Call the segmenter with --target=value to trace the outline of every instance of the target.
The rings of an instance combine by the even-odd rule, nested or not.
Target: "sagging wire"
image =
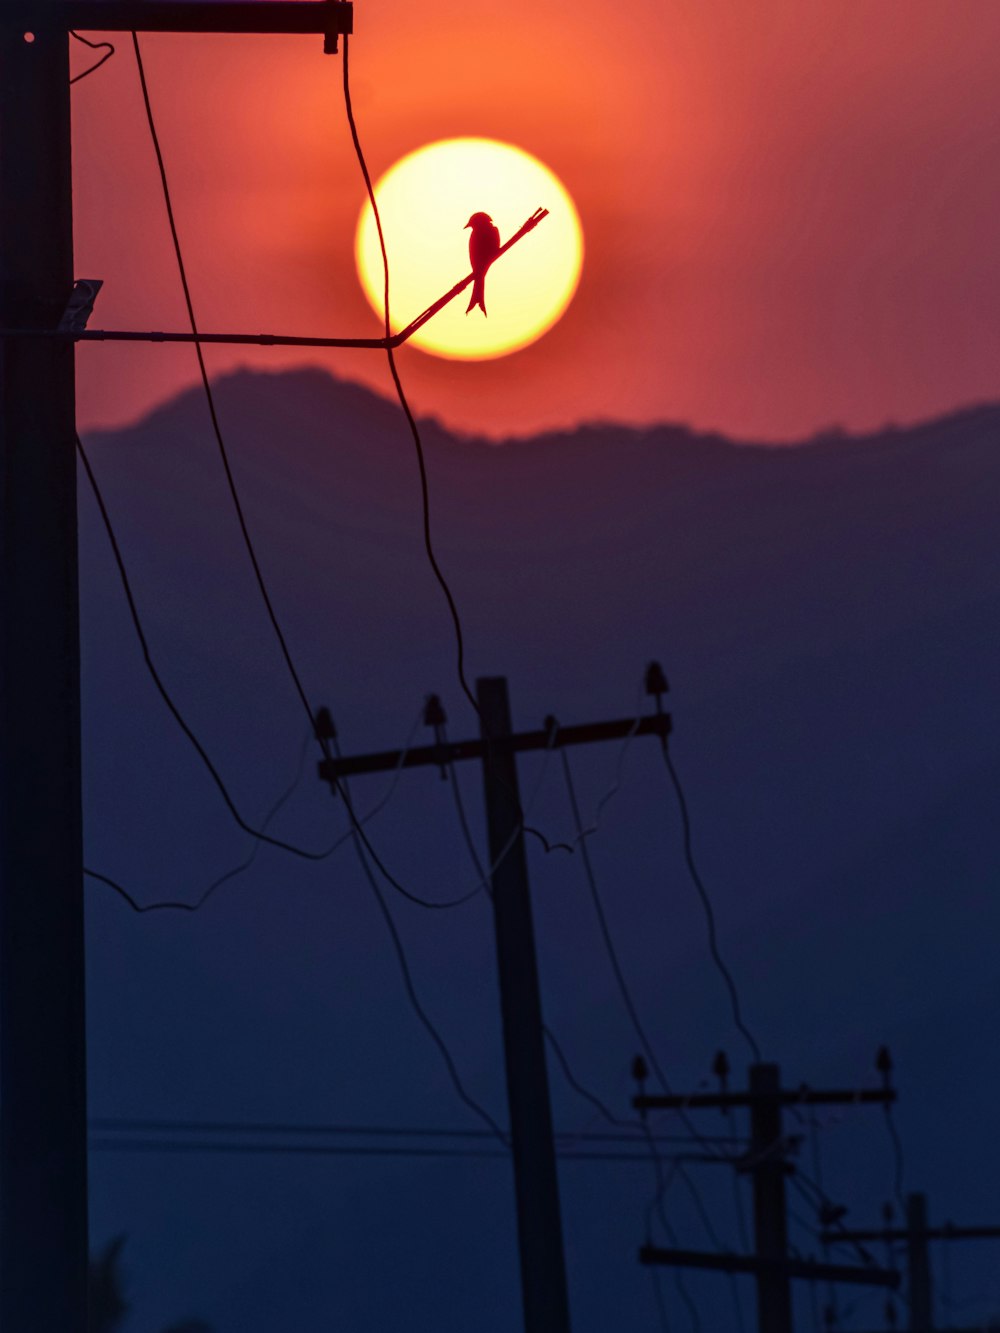
[[[182,900],[167,900],[141,904],[132,892],[128,890],[118,881],[104,873],[85,868],[84,875],[112,889],[138,914],[159,910],[174,910],[192,912],[199,910],[218,889],[250,868],[261,845],[260,840],[255,840],[250,854],[240,863],[212,881],[192,903]],[[363,827],[380,814],[393,797],[409,752],[422,720],[419,716],[408,735],[387,789],[374,805],[363,814],[358,822]],[[262,824],[264,831],[299,785],[303,773],[306,753],[314,738],[311,728],[303,740],[296,777],[293,782],[271,807]],[[353,828],[340,835],[319,855],[323,859],[330,857],[353,836]]]
[[[386,345],[387,361],[399,403],[408,424],[415,448],[421,487],[424,546],[431,569],[444,595],[454,627],[457,653],[457,672],[460,685],[477,716],[482,720],[480,708],[465,675],[465,647],[462,623],[454,595],[437,559],[433,545],[431,530],[429,485],[424,450],[420,431],[403,389],[391,345]],[[386,339],[391,338],[390,303],[390,268],[380,213],[371,177],[361,143],[353,111],[349,73],[349,36],[343,35],[343,91],[346,115],[353,144],[375,221],[384,272],[384,322]]]
[[[388,904],[379,886],[378,880],[369,863],[365,842],[358,828],[354,827],[351,831],[359,862],[390,936],[397,959],[408,999],[412,1010],[438,1050],[454,1089],[459,1098],[490,1130],[504,1147],[510,1147],[509,1137],[490,1113],[465,1088],[452,1055],[442,1035],[422,1005],[417,992],[402,939]],[[339,788],[347,800],[347,782],[341,778]],[[333,747],[336,753],[338,749],[335,737]]]
[[[643,1121],[643,1127],[653,1163],[657,1181],[656,1192],[646,1207],[645,1216],[647,1243],[652,1247],[654,1239],[654,1217],[658,1219],[669,1242],[677,1248],[677,1237],[666,1215],[665,1206],[665,1197],[677,1173],[679,1163],[673,1161],[669,1172],[664,1172],[663,1161],[649,1127]],[[677,1290],[691,1317],[692,1333],[703,1333],[700,1316],[679,1268],[674,1268],[672,1272]],[[658,1293],[657,1305],[664,1314],[662,1292],[659,1287],[659,1266],[652,1265],[654,1285]]]
[[[169,227],[189,323],[192,331],[198,366],[212,427],[237,520],[263,603],[292,683],[311,725],[315,726],[314,713],[275,611],[248,526],[232,469],[218,414],[201,344],[197,341],[198,329],[187,273],[179,238],[165,164],[156,127],[137,33],[132,30],[131,35],[147,122],[158,168]]]
[[[567,752],[562,750],[560,756],[566,788],[572,814],[585,877],[598,922],[605,949],[612,967],[619,992],[633,1028],[650,1063],[662,1084],[667,1087],[668,1083],[659,1064],[655,1051],[647,1035],[620,962],[611,934],[583,830],[580,813]]]
[[[558,743],[558,728],[551,719],[546,719],[553,724],[547,727],[548,734],[540,770],[522,812],[522,818],[497,855],[487,866],[479,855],[469,824],[454,761],[450,761],[445,765],[463,841],[478,878],[474,892],[484,889],[492,898],[492,879],[499,866],[503,864],[521,834],[533,831],[523,822],[535,807],[544,786],[551,757]],[[434,725],[437,738],[442,745],[448,745],[447,724],[437,696],[431,696],[427,702],[424,719],[431,719],[430,725]],[[538,832],[548,852],[557,848],[573,851],[566,843],[551,844]]]
[[[711,899],[700,874],[694,857],[691,819],[684,789],[670,753],[666,735],[660,735],[661,753],[676,797],[682,825],[684,855],[689,874],[703,907],[706,921],[710,954],[728,992],[735,1026],[749,1046],[755,1063],[762,1062],[761,1049],[755,1037],[744,1021],[739,993],[734,979],[719,950],[715,914]],[[655,698],[657,713],[662,712],[662,698],[670,687],[659,663],[650,663],[646,676],[646,692]]]
[[[80,73],[70,78],[69,82],[71,86],[81,81],[97,71],[115,54],[116,48],[110,41],[93,42],[74,30],[70,30],[70,36],[78,42],[93,50],[102,50],[106,52],[96,62]]]
[[[156,689],[178,726],[193,748],[218,789],[233,819],[242,830],[259,841],[304,859],[318,861],[330,856],[330,849],[313,851],[274,837],[253,826],[242,816],[225,782],[201,741],[183,715],[163,681],[153,658],[114,526],[101,489],[81,439],[76,435],[76,447],[102,520],[146,667]]]
[[[163,900],[141,903],[118,881],[103,873],[84,867],[85,876],[110,888],[121,897],[136,914],[170,910],[193,913],[201,909],[215,893],[221,887],[249,869],[255,860],[262,842],[255,839],[248,855],[244,860],[210,882],[193,901],[177,900]],[[313,739],[311,732],[307,732],[300,751],[295,777],[270,807],[262,823],[262,832],[266,829],[298,788],[303,774],[306,752]]]

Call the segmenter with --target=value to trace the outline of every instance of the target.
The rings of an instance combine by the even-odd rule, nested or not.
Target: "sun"
[[[470,272],[467,223],[473,212],[488,212],[505,242],[540,207],[550,215],[495,262],[486,277],[487,318],[477,309],[466,315],[468,292],[463,292],[413,336],[407,344],[448,359],[479,360],[503,356],[535,342],[561,318],[577,289],[583,262],[583,231],[573,200],[555,174],[538,159],[514,145],[486,138],[456,138],[429,143],[402,158],[381,177],[375,188],[390,265],[390,312],[393,331],[401,329]],[[372,208],[367,202],[358,221],[354,251],[362,287],[375,312],[383,317],[383,264]]]

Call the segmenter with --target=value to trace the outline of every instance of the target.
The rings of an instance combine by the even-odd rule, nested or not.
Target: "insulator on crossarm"
[[[656,698],[658,709],[663,695],[669,692],[669,685],[661,664],[654,660],[648,664],[645,676],[645,689],[647,694]]]
[[[336,739],[337,734],[335,726],[329,707],[323,706],[316,711],[314,722],[315,737],[320,741]]]
[[[423,720],[425,725],[436,728],[445,725],[447,718],[439,697],[435,694],[429,694],[426,698],[424,707]]]

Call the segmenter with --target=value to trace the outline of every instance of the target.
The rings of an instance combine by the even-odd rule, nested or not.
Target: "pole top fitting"
[[[343,32],[345,36],[353,32],[353,6],[345,0],[327,0],[327,6],[328,16],[323,49],[325,55],[338,55],[338,35]]]
[[[314,719],[314,735],[320,741],[336,739],[337,734],[335,725],[329,707],[321,706],[316,712]]]
[[[636,1054],[633,1059],[631,1067],[632,1077],[637,1081],[639,1097],[644,1096],[644,1088],[649,1072],[648,1064],[642,1054]],[[642,1107],[640,1111],[641,1119],[646,1120],[646,1108]]]
[[[423,717],[423,721],[426,726],[436,728],[445,725],[447,718],[439,697],[435,694],[426,695]]]
[[[645,675],[645,693],[656,698],[657,711],[662,711],[662,696],[669,691],[669,685],[661,664],[656,660],[649,662]]]
[[[878,1048],[875,1064],[877,1070],[882,1076],[883,1084],[886,1089],[890,1088],[891,1084],[891,1075],[893,1068],[893,1063],[890,1052],[887,1046],[883,1045]]]

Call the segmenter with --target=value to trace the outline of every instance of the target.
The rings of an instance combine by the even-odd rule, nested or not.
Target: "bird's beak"
[[[463,229],[467,229],[471,227],[473,224],[471,217],[468,223],[467,221],[467,223]]]

